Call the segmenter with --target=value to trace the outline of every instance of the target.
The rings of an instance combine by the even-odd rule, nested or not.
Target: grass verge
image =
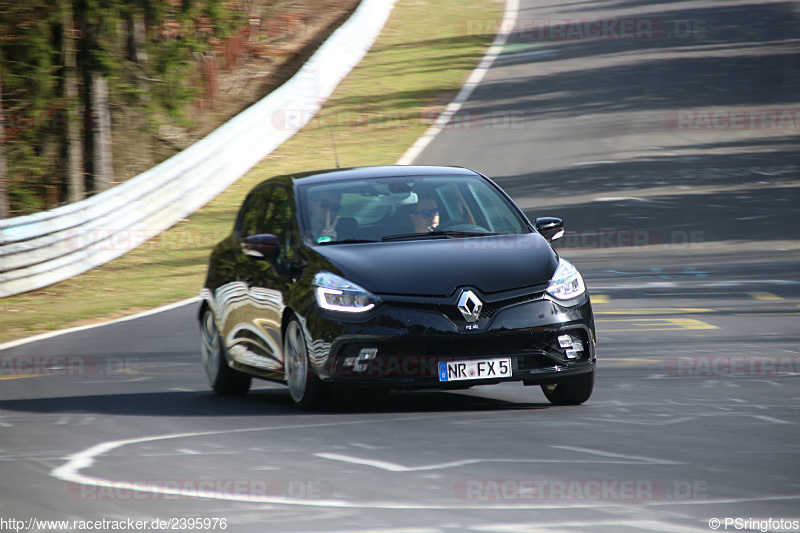
[[[0,343],[47,331],[86,324],[122,316],[197,295],[203,284],[210,248],[230,232],[235,214],[246,193],[257,183],[276,175],[336,166],[331,138],[335,139],[339,160],[342,167],[393,163],[418,138],[452,98],[493,39],[490,33],[470,34],[475,21],[492,22],[500,19],[503,3],[497,0],[399,0],[385,28],[369,53],[341,84],[310,124],[202,209],[164,233],[118,259],[85,274],[43,289],[0,300]],[[493,27],[490,22],[479,27]]]

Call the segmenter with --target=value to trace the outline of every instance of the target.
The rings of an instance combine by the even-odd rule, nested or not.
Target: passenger
[[[312,196],[309,198],[312,236],[315,242],[328,242],[335,241],[337,236],[336,227],[339,221],[339,212],[341,204],[341,195],[334,191],[325,191]]]

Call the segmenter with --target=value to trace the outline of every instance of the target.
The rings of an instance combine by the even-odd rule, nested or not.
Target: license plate
[[[440,382],[482,379],[488,379],[508,377],[512,376],[511,363],[511,358],[495,358],[491,359],[439,362],[438,366]]]

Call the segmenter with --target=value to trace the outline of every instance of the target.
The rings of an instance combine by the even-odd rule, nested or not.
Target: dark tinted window
[[[452,231],[474,234],[516,234],[529,232],[524,220],[515,208],[495,187],[481,177],[463,176],[418,176],[380,179],[365,179],[310,185],[303,188],[305,238],[312,243],[326,244],[349,240],[380,241],[397,235]],[[337,222],[333,231],[324,231],[333,221]]]
[[[264,217],[270,197],[275,187],[264,187],[250,193],[246,199],[237,219],[236,230],[240,238],[244,238],[261,233],[266,233],[260,230],[262,229]]]
[[[294,214],[294,203],[287,187],[277,185],[269,185],[252,192],[246,200],[237,220],[236,230],[240,238],[244,239],[249,236],[260,234],[274,234],[280,239],[281,251],[280,259],[291,260],[296,242],[297,231]]]
[[[273,191],[268,202],[262,219],[261,228],[261,233],[268,233],[276,235],[284,242],[286,235],[290,228],[293,217],[293,205],[288,190],[282,186],[273,186]]]
[[[294,247],[297,235],[294,212],[294,201],[288,189],[280,184],[272,187],[273,191],[267,204],[263,217],[261,233],[275,234],[279,239],[281,246],[280,262],[291,261],[294,256]]]

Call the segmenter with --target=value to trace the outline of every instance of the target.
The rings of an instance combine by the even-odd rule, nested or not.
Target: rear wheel
[[[225,356],[223,344],[220,337],[213,314],[210,309],[206,309],[203,313],[201,321],[201,348],[204,368],[210,385],[216,394],[223,395],[243,395],[248,392],[252,378],[229,367]]]
[[[572,377],[552,384],[542,384],[541,387],[543,392],[549,401],[555,405],[578,405],[583,403],[589,399],[593,391],[595,375],[595,371],[593,368],[591,372]]]
[[[309,365],[307,344],[301,327],[296,318],[292,318],[286,328],[284,335],[284,370],[291,397],[295,404],[304,409],[310,409],[322,407],[329,396],[328,387],[314,374]]]

